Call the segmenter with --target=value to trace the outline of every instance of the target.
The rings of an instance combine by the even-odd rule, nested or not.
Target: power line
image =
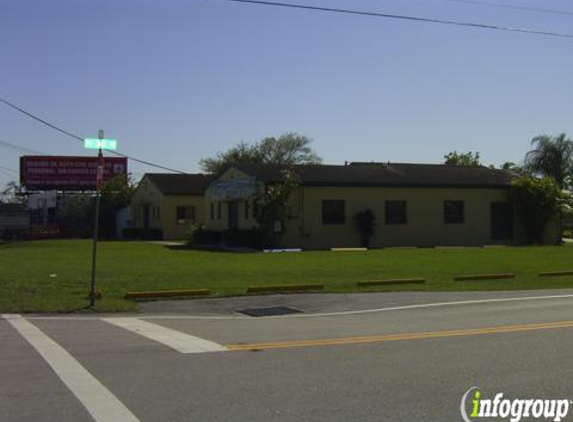
[[[5,175],[10,178],[14,178],[15,176],[13,175],[19,175],[19,173],[18,171],[4,166],[0,166],[0,172],[1,172]]]
[[[287,3],[258,0],[215,0],[222,1],[260,5],[286,8],[301,9],[317,11],[375,17],[380,18],[413,21],[467,27],[508,32],[520,33],[568,38],[573,38],[573,34],[536,30],[514,27],[506,27],[488,24],[437,19],[403,15],[372,12],[350,9],[334,8]]]
[[[15,176],[13,175],[9,172],[3,169],[5,168],[1,167],[0,168],[0,172],[1,172],[5,175],[10,178],[12,178]],[[1,196],[1,192],[0,194]]]
[[[39,117],[32,113],[25,110],[1,97],[0,98],[0,102],[1,102],[10,107],[39,122],[59,132],[82,142],[85,139],[77,135],[61,128]],[[130,159],[130,160],[149,166],[173,172],[175,173],[186,174],[185,172],[160,165],[156,164],[143,160],[114,151],[108,151],[111,153],[118,156]]]
[[[153,167],[169,171],[176,173],[183,174],[187,174],[186,172],[156,164],[129,156],[118,152],[116,151],[110,150],[109,152],[115,155],[126,158],[139,163]]]
[[[31,118],[40,122],[45,125],[62,133],[73,138],[83,141],[83,138],[79,137],[44,120],[25,110],[13,104],[2,98],[0,98],[0,102],[1,102],[26,115]]]
[[[19,173],[18,171],[7,167],[1,166],[0,165],[0,169],[6,170],[17,174]]]
[[[571,11],[533,7],[514,5],[504,3],[492,2],[488,1],[468,0],[437,0],[437,1],[458,3],[489,7],[493,7],[511,9],[518,10],[541,13],[561,15],[566,15],[573,16],[573,12]]]
[[[4,141],[0,140],[0,145],[1,145],[20,151],[37,155],[52,155],[46,153],[40,152],[36,150],[31,149],[14,144]]]

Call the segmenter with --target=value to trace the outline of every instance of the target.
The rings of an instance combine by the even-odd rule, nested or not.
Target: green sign
[[[117,148],[117,140],[113,139],[108,139],[88,138],[84,138],[84,148],[89,149],[95,149],[116,150]]]

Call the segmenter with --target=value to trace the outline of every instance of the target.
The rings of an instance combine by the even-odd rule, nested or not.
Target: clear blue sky
[[[190,172],[198,171],[198,160],[226,149],[242,140],[249,141],[294,130],[315,139],[313,145],[326,163],[342,163],[346,160],[368,160],[404,162],[441,162],[444,154],[454,149],[480,151],[485,164],[521,160],[535,134],[568,132],[573,137],[573,40],[438,25],[230,3],[214,0],[97,0],[86,2],[71,0],[0,0],[0,95],[81,136],[93,136],[102,127],[108,136],[118,139],[121,152]],[[484,7],[436,0],[299,0],[299,3],[552,30],[573,33],[573,17]],[[52,154],[85,154],[80,143],[51,130],[0,104],[0,140]],[[573,10],[569,0],[499,0],[507,4]],[[17,169],[19,152],[0,146],[0,166]],[[131,170],[137,176],[154,169],[132,163]],[[10,181],[9,173],[0,167],[0,184]]]

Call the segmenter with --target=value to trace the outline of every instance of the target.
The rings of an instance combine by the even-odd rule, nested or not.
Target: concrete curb
[[[427,281],[423,278],[406,278],[404,279],[394,279],[372,280],[366,280],[358,282],[357,285],[359,287],[373,286],[388,285],[414,284],[422,284]]]
[[[247,293],[263,293],[286,292],[297,292],[317,290],[324,290],[324,284],[291,284],[289,285],[273,285],[251,286],[247,287]]]
[[[517,276],[513,273],[500,273],[496,274],[479,274],[473,275],[457,276],[452,279],[455,281],[471,281],[488,280],[511,279],[515,278]]]
[[[538,277],[548,277],[567,276],[571,276],[573,275],[573,271],[552,271],[550,272],[542,272],[538,274]]]
[[[350,248],[331,248],[330,250],[333,252],[357,252],[368,251],[368,248],[358,247],[352,248],[348,247]]]
[[[196,290],[183,290],[161,291],[134,292],[127,292],[124,297],[127,299],[147,299],[166,298],[189,297],[201,297],[210,296],[211,293],[210,290],[204,289],[198,289]]]

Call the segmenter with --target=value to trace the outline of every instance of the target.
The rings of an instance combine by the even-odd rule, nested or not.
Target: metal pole
[[[96,263],[97,247],[99,223],[100,194],[101,180],[103,177],[103,167],[99,168],[103,165],[103,156],[101,147],[100,146],[98,157],[98,164],[96,172],[96,196],[95,207],[94,230],[93,236],[92,259],[91,284],[90,295],[90,305],[92,308],[95,304],[96,295],[95,291],[96,281]],[[99,130],[99,140],[103,139],[103,131]]]
[[[90,306],[94,307],[95,303],[95,290],[96,268],[96,259],[97,249],[99,218],[100,196],[99,188],[96,192],[95,211],[95,218],[93,239],[92,258],[91,284],[90,297]]]

